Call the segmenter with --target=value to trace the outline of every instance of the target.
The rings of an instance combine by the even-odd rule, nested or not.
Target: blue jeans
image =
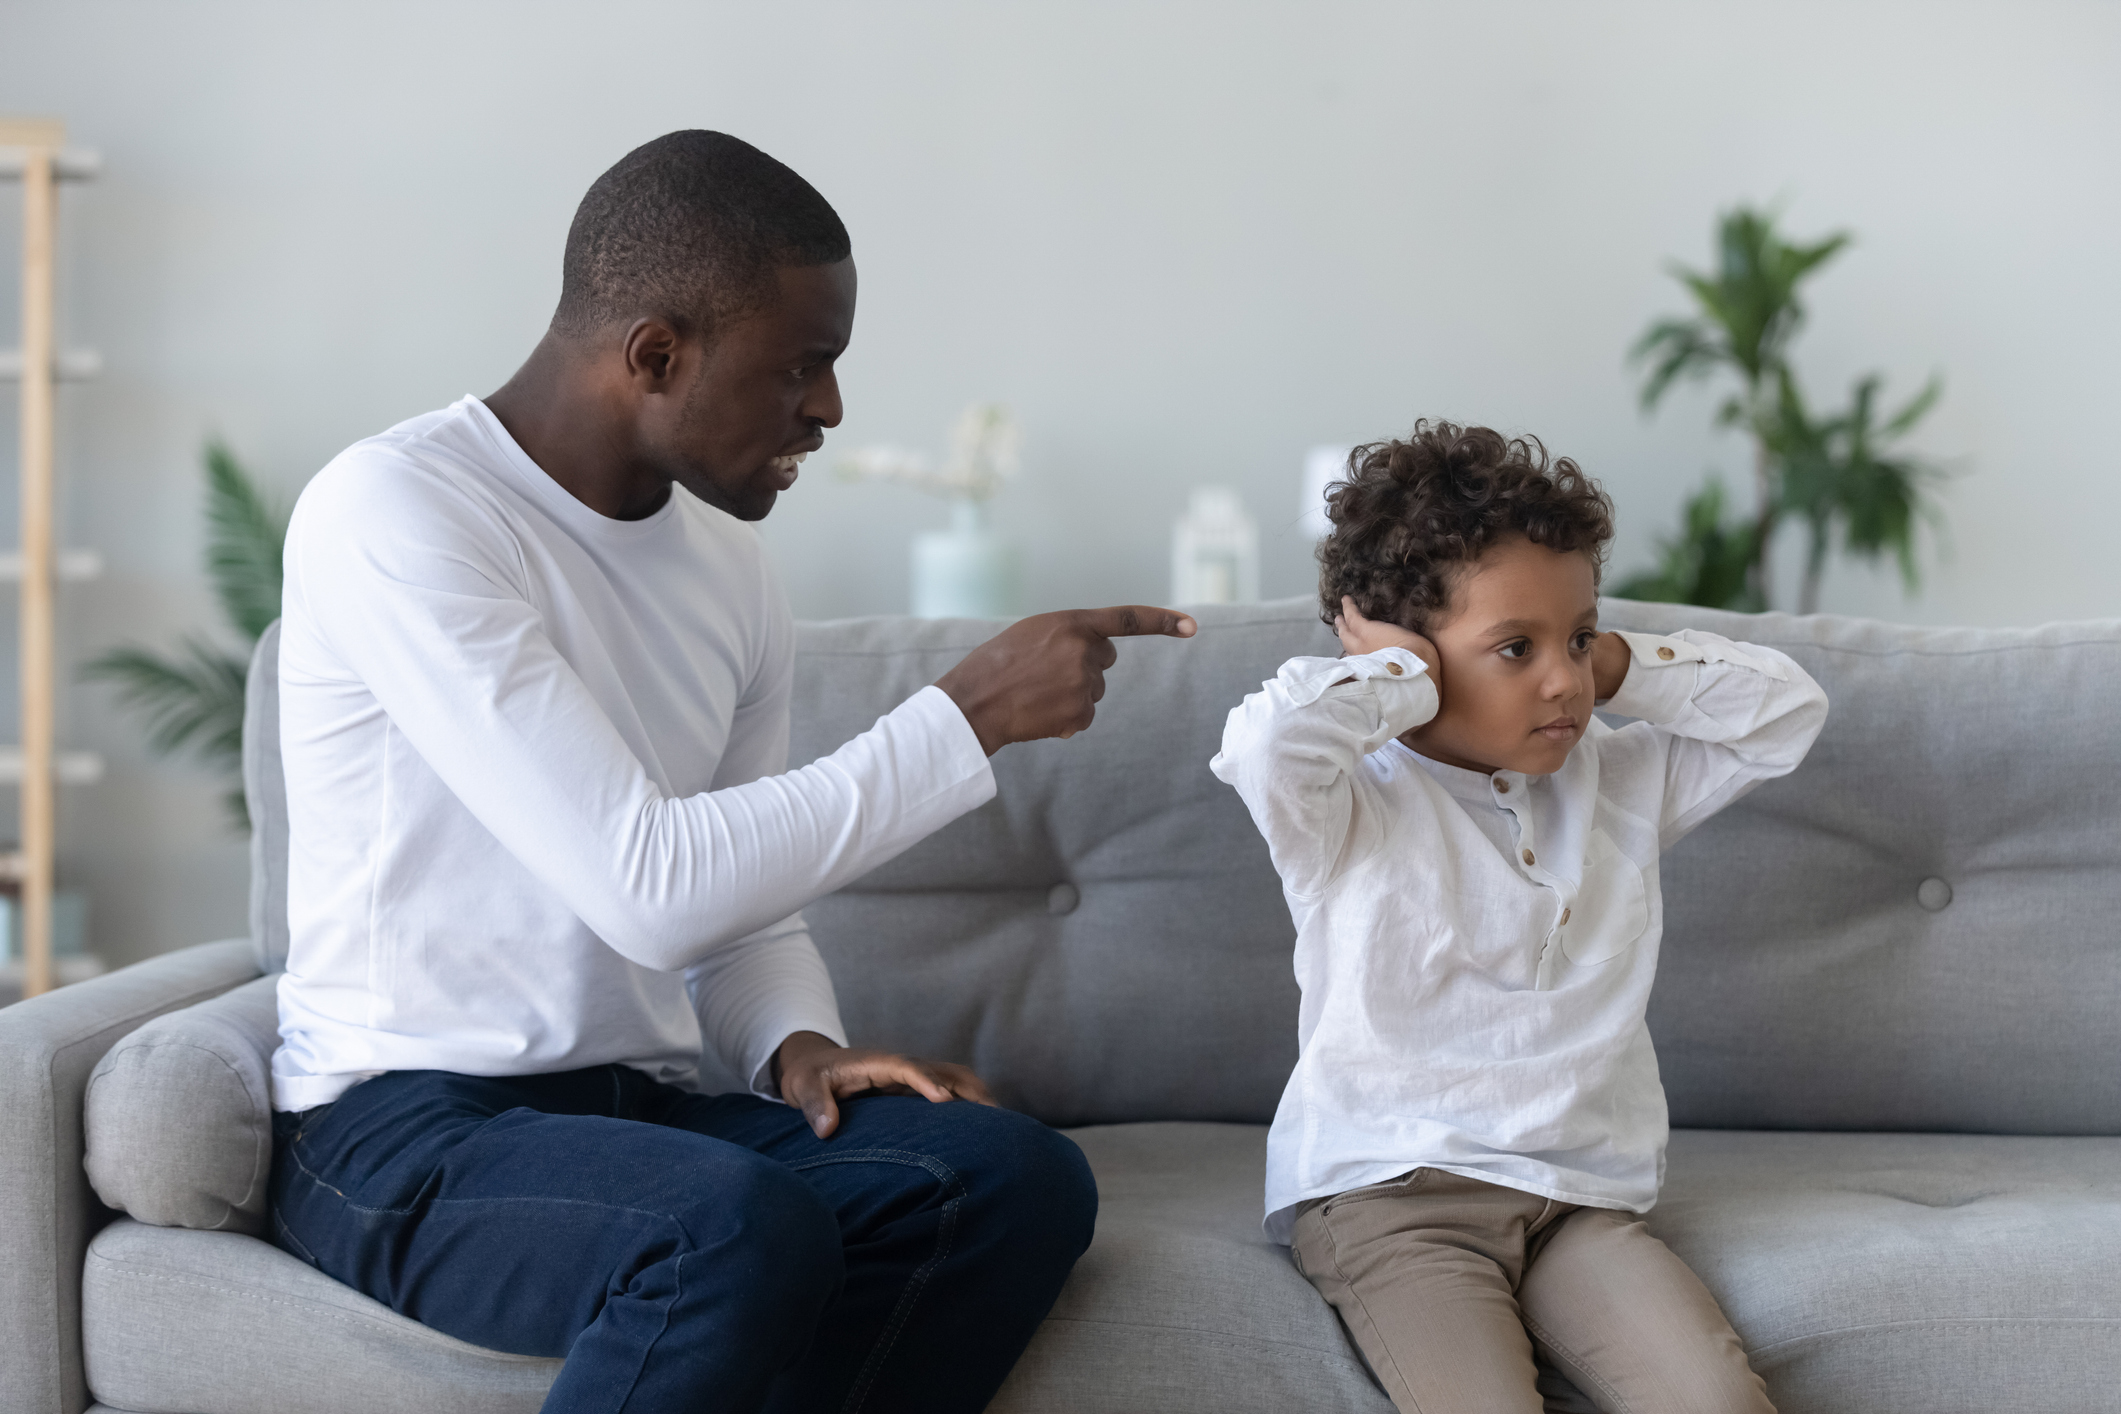
[[[889,1095],[843,1100],[841,1128],[819,1141],[796,1110],[746,1095],[700,1097],[615,1065],[544,1076],[481,1079],[440,1072],[395,1072],[358,1085],[329,1107],[275,1116],[274,1233],[284,1250],[428,1327],[490,1349],[567,1359],[544,1405],[545,1414],[667,1414],[677,1411],[980,1411],[1041,1322],[1093,1232],[1096,1186],[1078,1147],[1042,1124],[1006,1110]]]

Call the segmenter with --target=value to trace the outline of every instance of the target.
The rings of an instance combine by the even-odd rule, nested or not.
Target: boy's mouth
[[[1535,733],[1550,741],[1559,743],[1572,740],[1578,733],[1579,727],[1572,717],[1560,717],[1536,729]]]

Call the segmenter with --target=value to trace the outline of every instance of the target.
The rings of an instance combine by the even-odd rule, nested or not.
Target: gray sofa
[[[1834,713],[1809,762],[1695,833],[1668,859],[1666,956],[1651,1012],[1675,1122],[1666,1187],[1652,1224],[1720,1297],[1784,1414],[2121,1409],[2121,622],[2013,631],[1919,631],[1835,618],[1752,617],[1612,602],[1606,624],[1662,631],[1690,623],[1785,648],[1829,689]],[[994,1407],[1012,1414],[1227,1414],[1389,1410],[1328,1309],[1259,1229],[1264,1128],[1294,1054],[1290,924],[1264,851],[1240,803],[1205,770],[1227,709],[1292,653],[1333,651],[1306,602],[1204,611],[1198,640],[1128,642],[1090,734],[1003,753],[998,799],[809,913],[860,1041],[974,1062],[1007,1103],[1071,1130],[1096,1169],[1103,1199],[1096,1240]],[[467,1347],[408,1322],[262,1241],[268,1144],[263,1075],[274,1019],[269,972],[285,933],[270,638],[254,675],[249,773],[258,831],[253,940],[199,946],[0,1012],[0,1414],[103,1408],[173,1414],[535,1411],[555,1364]],[[796,760],[827,751],[952,663],[988,626],[870,620],[805,627],[797,693]]]

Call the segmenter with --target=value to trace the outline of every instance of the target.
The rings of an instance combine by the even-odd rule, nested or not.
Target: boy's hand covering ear
[[[1432,681],[1441,693],[1440,656],[1434,644],[1424,636],[1387,621],[1371,620],[1362,615],[1351,596],[1342,596],[1342,613],[1335,618],[1333,626],[1347,654],[1360,655],[1391,647],[1406,648],[1422,660]]]
[[[996,1104],[987,1088],[969,1068],[951,1063],[923,1060],[878,1050],[840,1047],[822,1034],[804,1031],[790,1034],[777,1049],[772,1062],[772,1077],[785,1103],[801,1110],[818,1138],[828,1138],[837,1129],[840,1117],[837,1099],[863,1093],[917,1095],[937,1103],[961,1099],[988,1106]]]
[[[1603,702],[1617,693],[1627,676],[1633,660],[1631,647],[1619,633],[1608,631],[1599,634],[1592,647],[1595,701]]]

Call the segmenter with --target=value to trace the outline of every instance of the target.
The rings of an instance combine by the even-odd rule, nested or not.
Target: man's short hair
[[[1328,488],[1328,513],[1333,529],[1319,547],[1321,619],[1330,626],[1348,595],[1364,617],[1426,633],[1433,619],[1448,616],[1452,590],[1460,574],[1496,542],[1519,535],[1556,552],[1587,554],[1597,578],[1614,531],[1612,505],[1603,491],[1568,457],[1551,460],[1538,438],[1507,438],[1492,429],[1421,420],[1409,438],[1360,446],[1351,453],[1346,477]]]
[[[767,295],[777,267],[834,264],[851,254],[847,230],[822,195],[790,168],[738,138],[709,130],[684,130],[663,135],[633,150],[594,181],[580,204],[568,232],[563,262],[563,286],[553,328],[575,336],[642,317],[664,317],[688,334],[752,308]]]

